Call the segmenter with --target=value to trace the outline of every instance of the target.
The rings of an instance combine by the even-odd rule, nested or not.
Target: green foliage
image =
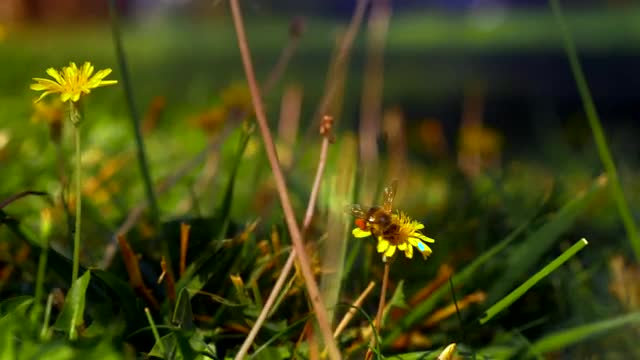
[[[76,280],[71,287],[67,296],[62,310],[54,326],[57,330],[61,330],[68,334],[70,340],[76,340],[78,336],[78,328],[79,328],[84,326],[84,316],[86,293],[91,277],[90,271],[85,271],[83,275]]]
[[[87,123],[83,123],[84,179],[81,277],[71,284],[72,200],[63,179],[71,174],[72,143],[64,124],[60,143],[51,140],[51,126],[29,123],[29,97],[1,95],[0,104],[6,112],[0,135],[10,132],[9,146],[0,149],[1,198],[33,188],[40,197],[25,196],[0,207],[0,359],[129,359],[145,357],[169,359],[232,359],[261,311],[291,248],[271,178],[250,114],[227,120],[225,131],[204,134],[188,120],[224,103],[217,89],[243,76],[235,55],[236,47],[229,25],[188,24],[176,31],[158,30],[151,42],[142,31],[123,27],[123,44],[130,56],[116,75],[120,79],[129,67],[127,102],[143,105],[153,96],[164,95],[168,104],[157,125],[139,136],[137,145],[124,122],[124,101],[112,93],[86,100]],[[562,143],[561,136],[549,135],[543,147],[524,154],[504,154],[504,161],[475,176],[463,175],[452,151],[436,158],[426,153],[415,129],[418,120],[407,115],[406,136],[419,144],[405,149],[390,148],[380,154],[379,169],[392,168],[396,149],[411,152],[401,176],[407,183],[394,206],[425,222],[427,235],[437,234],[432,258],[394,261],[379,348],[374,350],[381,358],[436,359],[445,346],[455,341],[462,358],[540,358],[557,351],[600,357],[634,348],[639,316],[635,307],[608,292],[613,274],[607,271],[609,258],[628,249],[621,223],[632,229],[633,206],[639,199],[631,187],[626,204],[620,205],[621,183],[633,187],[640,175],[633,167],[635,159],[622,158],[620,181],[612,177],[613,161],[602,159],[610,183],[593,176],[600,171],[595,147],[580,154]],[[359,202],[349,191],[338,195],[337,184],[345,177],[360,185],[359,171],[336,165],[350,154],[342,144],[354,141],[350,130],[360,94],[347,85],[344,96],[345,112],[336,111],[335,144],[330,147],[321,198],[305,238],[317,277],[335,276],[325,293],[337,322],[370,281],[379,281],[382,265],[371,240],[351,238],[352,218],[342,214],[345,204]],[[388,57],[397,60],[424,43],[464,53],[501,49],[559,47],[559,42],[549,42],[553,29],[551,15],[517,13],[489,33],[436,14],[426,26],[422,16],[399,17],[389,31]],[[115,62],[103,45],[107,34],[100,28],[83,33],[53,33],[49,41],[57,50],[42,56],[41,32],[17,34],[0,47],[0,60],[9,70],[0,86],[7,89],[23,88],[38,68],[68,61],[69,56],[93,56],[103,65]],[[308,358],[313,349],[305,336],[317,333],[302,281],[298,273],[288,277],[248,355],[254,359]],[[296,159],[285,171],[297,221],[302,221],[318,157],[318,137],[299,137],[295,146],[277,140],[280,160]],[[393,65],[385,89],[390,101],[419,92],[423,105],[460,88],[422,65],[401,71]],[[300,81],[306,90],[302,119],[310,118],[307,101],[319,97],[324,71],[315,71],[319,50],[328,52],[333,43],[318,35],[300,39],[301,59],[291,65],[288,81]],[[378,295],[374,292],[367,297],[337,341],[346,358],[361,358],[366,350]],[[249,32],[263,37],[254,47],[256,60],[272,62],[283,39],[284,27],[276,20],[251,26]],[[135,284],[118,251],[108,266],[98,269],[119,228],[134,219],[124,234],[137,258],[143,284]],[[611,44],[600,32],[591,43],[586,31],[600,16],[574,14],[568,19],[581,45],[596,49],[623,46],[619,36]],[[565,248],[566,240],[585,236],[593,241],[581,254],[545,265]],[[39,230],[41,208],[49,206],[54,218],[47,244]],[[632,22],[637,9],[596,26],[619,35],[618,22]],[[281,87],[264,98],[272,120],[279,114]],[[190,224],[185,271],[180,273],[182,222]],[[334,25],[310,18],[312,33],[332,33]],[[427,320],[454,305],[460,310],[433,324]],[[170,271],[158,282],[162,270],[158,253],[169,257]],[[465,305],[466,295],[481,293],[487,299]],[[624,278],[629,291],[637,291],[638,278]],[[415,303],[414,296],[433,285],[431,293]],[[46,270],[36,275],[39,257],[46,258]],[[338,264],[326,264],[324,254],[336,255]],[[448,264],[454,272],[441,278],[442,264]],[[601,155],[609,152],[607,142],[597,141]],[[141,149],[147,153],[146,165],[137,164]],[[35,277],[39,277],[38,298],[33,298]],[[157,209],[144,210],[145,202],[157,202]],[[476,321],[485,310],[493,321]],[[508,307],[508,315],[492,317]],[[515,294],[508,295],[518,284],[524,284]],[[633,264],[624,271],[634,275]],[[540,277],[530,274],[543,268]]]

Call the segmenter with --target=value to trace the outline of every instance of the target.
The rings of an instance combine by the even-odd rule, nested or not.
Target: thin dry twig
[[[304,21],[302,18],[296,17],[291,22],[289,30],[289,39],[286,45],[283,49],[277,62],[266,81],[264,83],[262,90],[264,93],[268,93],[275,86],[282,76],[287,66],[296,50],[301,36],[304,31]]]
[[[291,252],[262,309],[252,328],[235,358],[235,360],[240,360],[244,358],[254,340],[267,317],[276,300],[277,296],[280,292],[293,266],[296,255],[295,246]],[[306,233],[310,226],[321,181],[325,169],[328,150],[328,146],[330,142],[330,129],[326,128],[327,124],[325,123],[324,134],[321,127],[321,133],[323,137],[319,162],[312,190],[310,196],[303,224],[302,233]]]
[[[368,296],[375,286],[375,282],[371,281],[367,288],[363,291],[361,295],[355,300],[351,307],[348,311],[344,316],[336,328],[334,332],[334,338],[337,338],[346,327],[351,320],[355,314],[357,310],[356,308],[361,307],[366,297]]]
[[[191,226],[183,221],[180,225],[180,252],[179,273],[181,277],[186,269],[186,259],[188,247],[189,239],[189,234]]]
[[[388,282],[390,266],[389,262],[385,262],[384,267],[384,271],[381,290],[378,309],[374,326],[374,332],[371,339],[369,348],[365,357],[366,360],[371,359],[373,354],[373,350],[377,344],[377,338],[376,333],[378,333],[381,328],[382,317],[384,310],[385,305],[386,291],[388,286]]]
[[[292,240],[293,246],[296,251],[304,281],[321,331],[331,359],[340,359],[341,355],[333,338],[330,324],[328,320],[327,312],[321,299],[319,289],[317,285],[306,254],[300,229],[296,221],[294,211],[290,201],[286,183],[279,163],[263,106],[260,91],[256,81],[249,48],[245,33],[241,11],[237,0],[230,0],[232,15],[244,68],[252,98],[253,105],[267,155],[273,173],[276,186],[287,224]]]

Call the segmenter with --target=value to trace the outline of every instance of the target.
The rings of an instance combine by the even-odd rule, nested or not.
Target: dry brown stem
[[[331,359],[340,359],[341,355],[333,338],[330,324],[328,320],[326,308],[322,302],[319,290],[305,250],[301,232],[295,218],[295,214],[290,201],[286,183],[279,163],[263,106],[261,93],[256,80],[244,27],[241,11],[237,0],[230,1],[233,20],[237,35],[238,43],[247,80],[251,94],[255,112],[268,159],[273,173],[276,186],[287,225],[292,239],[293,247],[297,255],[300,267],[312,306]]]
[[[351,307],[340,322],[336,328],[334,332],[334,337],[337,338],[351,320],[357,311],[356,307],[361,307],[363,302],[373,289],[375,286],[375,282],[371,281],[368,286],[354,302]]]

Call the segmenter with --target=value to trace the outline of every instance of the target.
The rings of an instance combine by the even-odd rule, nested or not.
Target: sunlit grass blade
[[[254,131],[255,124],[247,121],[243,124],[237,149],[231,163],[230,177],[224,192],[224,196],[221,205],[217,212],[222,219],[222,224],[218,238],[222,239],[226,234],[230,220],[232,203],[235,184],[238,170],[250,139]]]
[[[584,341],[593,336],[627,325],[640,322],[640,311],[601,321],[589,324],[578,326],[568,329],[559,331],[545,336],[533,344],[530,350],[530,354],[542,354],[562,349],[582,341]]]
[[[604,188],[607,183],[607,178],[604,176],[600,176],[587,191],[577,196],[562,207],[557,213],[553,215],[553,218],[529,236],[516,248],[508,254],[508,257],[503,275],[488,291],[488,302],[491,303],[495,302],[501,298],[535,268],[540,259],[553,245],[562,234],[569,229],[577,218],[587,207],[599,192]]]
[[[53,294],[49,294],[45,307],[44,317],[40,333],[40,339],[43,340],[48,340],[51,334],[49,324],[51,316],[51,312],[53,305]]]
[[[320,282],[320,288],[323,300],[332,321],[334,320],[334,308],[338,301],[342,282],[345,274],[344,270],[346,247],[345,238],[349,238],[349,222],[344,212],[344,206],[349,203],[353,193],[355,162],[355,142],[344,141],[340,148],[341,157],[336,166],[336,172],[339,176],[331,176],[326,178],[323,189],[327,195],[326,205],[328,206],[327,228],[328,230],[327,239],[324,243],[321,259],[324,268],[332,269],[332,271],[323,273]]]
[[[82,326],[85,306],[86,292],[90,281],[91,275],[91,271],[85,271],[83,275],[76,280],[67,294],[63,308],[55,324],[56,328],[61,330],[67,332],[70,340],[75,340],[78,336],[78,327]]]
[[[517,288],[486,311],[483,317],[479,319],[480,324],[484,324],[487,322],[518,299],[538,282],[555,270],[589,243],[584,239],[581,239],[570,248],[530,278]]]
[[[145,313],[153,334],[156,344],[159,348],[160,352],[166,357],[164,358],[169,358],[163,343],[162,339],[161,339],[155,323],[151,314],[149,308],[145,308],[144,311]]]
[[[409,327],[419,321],[424,319],[426,315],[433,311],[441,299],[451,291],[448,286],[442,286],[434,291],[428,299],[422,302],[415,307],[401,320],[399,325],[394,327],[389,334],[384,339],[382,346],[388,345],[405,331]],[[453,276],[452,281],[456,284],[463,284],[469,280],[477,270],[495,256],[518,237],[529,225],[529,222],[525,222],[516,229],[503,240],[491,248],[480,255],[476,260],[466,267],[460,272]]]
[[[585,113],[589,122],[599,154],[601,160],[611,182],[610,190],[617,206],[618,211],[626,231],[637,260],[640,261],[640,236],[638,232],[636,224],[633,218],[631,208],[627,202],[619,180],[615,163],[608,147],[606,137],[603,129],[583,70],[577,54],[575,43],[569,30],[563,15],[559,0],[549,0],[552,9],[562,36],[564,45],[575,81],[583,103]]]

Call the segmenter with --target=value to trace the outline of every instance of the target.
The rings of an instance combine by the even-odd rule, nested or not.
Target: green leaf
[[[174,325],[180,328],[188,330],[195,330],[195,326],[193,322],[193,316],[191,304],[191,299],[188,290],[183,288],[180,292],[177,299],[174,310],[171,322]]]
[[[217,237],[222,239],[227,231],[230,220],[231,208],[236,177],[238,172],[239,167],[252,134],[255,126],[254,123],[245,122],[243,124],[241,134],[236,152],[232,160],[229,180],[225,189],[223,199],[218,212],[217,213],[223,215],[222,227]]]
[[[408,307],[406,303],[405,297],[403,289],[404,284],[404,280],[401,280],[398,284],[392,296],[384,310],[383,315],[383,321],[380,323],[384,324],[387,317],[392,307],[396,307],[404,309]]]
[[[215,346],[206,344],[201,334],[196,331],[191,331],[173,330],[172,332],[162,337],[161,340],[164,347],[171,356],[172,360],[205,360],[215,358],[216,354]],[[162,351],[160,346],[156,343],[147,356],[152,357],[165,358],[165,354]]]
[[[92,283],[100,284],[107,288],[107,295],[112,302],[116,304],[118,308],[122,310],[126,319],[127,329],[127,333],[146,325],[146,320],[143,315],[143,309],[136,295],[128,282],[123,280],[109,272],[101,270],[91,270],[92,274]]]
[[[567,250],[538,272],[531,277],[508,295],[499,301],[486,311],[482,318],[479,319],[480,324],[484,324],[497,314],[509,306],[519,298],[538,282],[562,265],[584,247],[587,243],[586,239],[582,239],[575,243],[571,248]]]
[[[24,306],[30,305],[33,301],[33,296],[18,296],[16,297],[10,298],[0,302],[0,317],[2,317],[20,309],[24,309]]]
[[[640,312],[636,312],[593,323],[579,326],[564,330],[559,331],[543,337],[532,345],[530,351],[531,354],[542,354],[561,349],[579,342],[584,341],[591,337],[611,330],[623,326],[634,323],[640,323]]]
[[[156,342],[151,350],[147,355],[151,357],[165,358],[165,350],[169,354],[175,354],[176,340],[175,335],[172,331],[171,333],[165,335],[160,338],[161,344]]]
[[[83,325],[83,320],[85,304],[86,291],[90,281],[91,275],[91,271],[85,271],[85,273],[75,281],[66,297],[62,311],[54,326],[56,329],[68,332],[70,340],[75,340],[77,337],[77,333],[78,327]]]
[[[585,193],[578,195],[559,210],[552,219],[528,237],[516,248],[509,255],[506,266],[507,271],[503,272],[503,276],[494,285],[488,292],[487,303],[493,303],[500,299],[534,268],[541,258],[553,245],[561,235],[570,228],[578,216],[585,210],[587,206],[604,187],[607,183],[606,178],[600,178],[597,179]]]
[[[260,353],[256,355],[253,359],[260,360],[271,360],[286,359],[290,359],[292,354],[289,348],[285,346],[272,346],[263,349]]]
[[[16,347],[16,331],[19,330],[24,329],[25,325],[30,325],[30,323],[24,323],[28,321],[26,314],[33,302],[33,297],[20,296],[15,298],[9,299],[2,302],[0,306],[2,317],[0,317],[0,360],[11,360],[15,359],[18,353]]]

